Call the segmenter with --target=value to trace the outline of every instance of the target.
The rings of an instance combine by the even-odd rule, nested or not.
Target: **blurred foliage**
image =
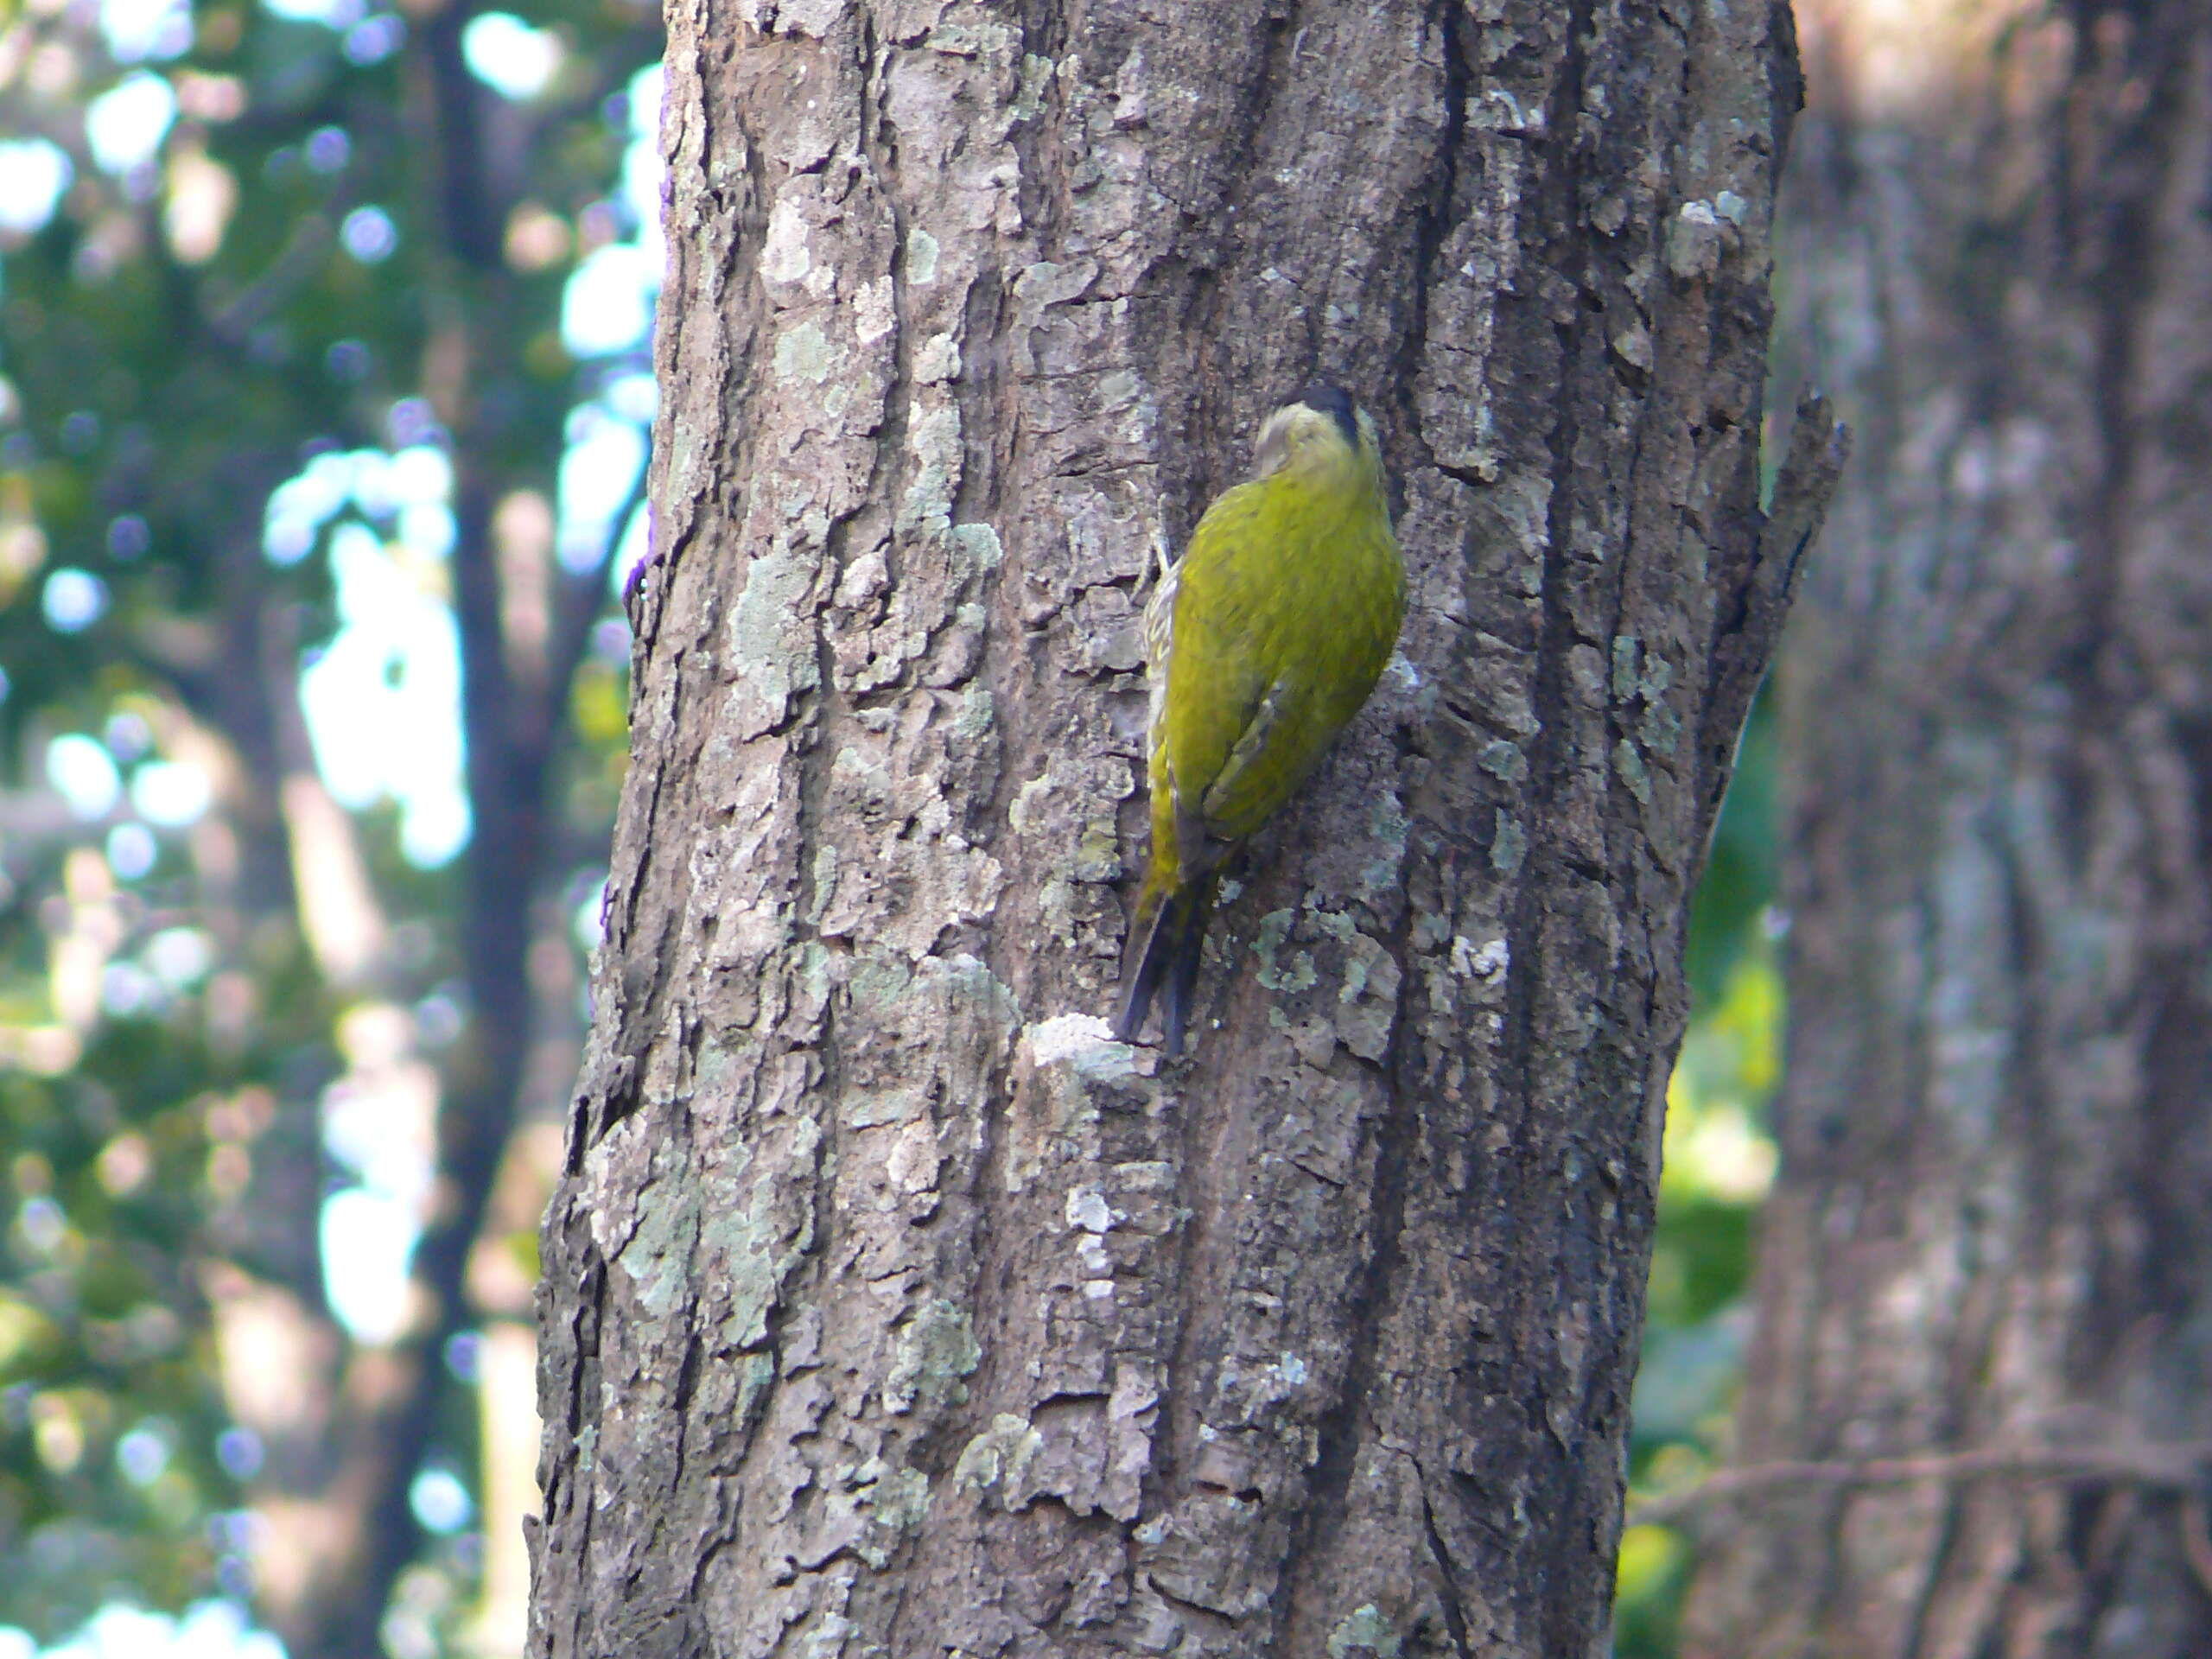
[[[51,1638],[115,1599],[173,1610],[213,1592],[249,1595],[260,1446],[224,1399],[213,1300],[227,1273],[294,1286],[328,1319],[313,1277],[317,1205],[355,1176],[321,1141],[321,1110],[350,1063],[339,1031],[360,994],[324,982],[302,925],[274,782],[298,763],[297,672],[344,643],[347,570],[369,569],[449,611],[452,491],[397,489],[393,471],[444,454],[492,499],[557,517],[560,562],[574,564],[562,466],[593,422],[636,424],[637,347],[591,348],[593,309],[622,302],[578,280],[639,234],[631,87],[658,50],[657,19],[642,0],[534,0],[526,16],[356,0],[271,9],[236,0],[0,0],[0,1570],[9,1619]],[[1631,1474],[1642,1490],[1693,1480],[1712,1459],[1739,1353],[1748,1230],[1772,1159],[1758,1127],[1778,1048],[1779,988],[1764,923],[1772,888],[1772,728],[1764,709],[1755,719],[1693,916],[1689,966],[1697,1012],[1674,1084]],[[397,941],[380,999],[411,1011],[416,1041],[435,1053],[467,1014],[455,983],[461,871],[410,839],[407,802],[349,802],[371,882]],[[556,793],[575,852],[559,906],[587,911],[623,760],[625,639],[607,620],[565,696],[575,753]],[[385,1619],[386,1644],[407,1659],[448,1648],[468,1621],[470,1536],[432,1525]],[[1641,1528],[1623,1546],[1618,1651],[1639,1659],[1666,1654],[1688,1553],[1675,1534]],[[490,21],[480,54],[504,86],[474,86],[470,130],[454,131],[450,35]],[[461,1400],[443,1413],[440,1471],[469,1483],[472,1414]],[[209,798],[194,811],[160,801],[194,769]],[[135,99],[145,153],[112,154]],[[456,165],[487,211],[454,216]],[[35,171],[59,164],[52,201],[38,209]],[[403,682],[423,664],[396,651],[383,672]],[[517,1262],[535,1263],[526,1230],[500,1242]]]
[[[415,1052],[435,1059],[465,1027],[466,807],[455,732],[453,550],[474,499],[509,514],[498,551],[505,606],[582,587],[598,622],[565,708],[553,940],[593,890],[621,763],[626,641],[604,573],[636,501],[626,478],[576,491],[578,433],[640,429],[644,343],[624,309],[650,305],[652,190],[632,106],[660,46],[652,0],[532,0],[526,15],[364,0],[0,0],[0,1618],[50,1641],[113,1602],[166,1609],[251,1594],[264,1446],[226,1395],[220,1304],[245,1287],[279,1286],[346,1349],[320,1275],[324,1204],[366,1178],[324,1135],[349,1067],[346,1021],[370,1006],[403,1011]],[[299,826],[279,786],[321,760],[342,798],[386,947],[369,980],[334,983],[294,887]],[[301,681],[321,663],[334,696],[415,691],[420,748],[451,750],[456,806],[414,799],[375,779],[345,791]],[[463,1507],[421,1522],[423,1550],[387,1636],[451,1630],[474,1589]],[[474,1402],[454,1390],[440,1414],[441,1466],[471,1482]],[[337,681],[348,652],[368,664],[364,693]]]
[[[1693,905],[1687,955],[1694,1001],[1692,1019],[1669,1087],[1658,1217],[1642,1360],[1634,1397],[1630,1471],[1631,1496],[1679,1491],[1710,1473],[1722,1452],[1745,1351],[1753,1221],[1774,1175],[1775,1148],[1765,1128],[1766,1106],[1779,1080],[1784,1006],[1773,938],[1776,754],[1770,701],[1763,696],[1754,710],[1704,878]],[[1693,1558],[1688,1536],[1669,1527],[1631,1526],[1622,1539],[1615,1620],[1616,1659],[1666,1659],[1676,1652],[1676,1625]]]

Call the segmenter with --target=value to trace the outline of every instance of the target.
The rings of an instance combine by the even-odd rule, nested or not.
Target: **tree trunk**
[[[1731,1471],[1689,1611],[1690,1654],[2168,1659],[2212,1653],[2202,1482],[2212,1417],[2205,1333],[2212,1319],[2211,851],[2202,816],[2212,786],[2212,577],[2206,387],[2212,383],[2212,13],[2177,3],[1961,6],[1886,40],[1862,12],[1819,31],[1785,259],[1806,334],[1865,440],[1809,589],[1787,677],[1789,1065],[1778,1114],[1783,1173],[1764,1221],[1756,1336]]]
[[[1770,525],[1758,509],[1770,203],[1796,86],[1785,10],[1431,4],[1203,6],[742,0],[671,10],[671,276],[661,321],[655,556],[635,593],[634,761],[618,828],[595,1024],[546,1238],[541,1397],[547,1424],[532,1651],[563,1656],[792,1653],[1593,1654],[1604,1648],[1663,1084],[1681,1027],[1681,919],[1744,715],[1840,456],[1823,410],[1803,421]],[[1217,918],[1187,1062],[1104,1038],[1140,821],[1140,585],[1242,464],[1266,409],[1313,378],[1341,379],[1382,422],[1413,594],[1402,661]]]

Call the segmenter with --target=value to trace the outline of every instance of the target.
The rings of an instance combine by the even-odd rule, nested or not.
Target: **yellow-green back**
[[[1176,572],[1166,686],[1150,762],[1155,877],[1173,884],[1174,867],[1198,851],[1193,837],[1228,843],[1246,838],[1287,802],[1370,692],[1394,647],[1404,607],[1403,575],[1373,450],[1318,440],[1298,448],[1280,468],[1224,493],[1204,516]]]

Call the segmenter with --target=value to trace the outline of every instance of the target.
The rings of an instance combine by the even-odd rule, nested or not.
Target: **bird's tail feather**
[[[1124,955],[1121,1005],[1113,1027],[1116,1040],[1131,1041],[1140,1033],[1156,995],[1160,998],[1165,1053],[1180,1055],[1187,1027],[1206,929],[1215,899],[1216,877],[1211,872],[1173,889],[1155,890],[1148,886],[1141,894]]]

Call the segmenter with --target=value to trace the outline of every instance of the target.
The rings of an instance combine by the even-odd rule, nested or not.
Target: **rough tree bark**
[[[2212,1305],[2212,680],[2211,473],[2205,467],[2212,367],[2212,12],[2179,3],[1956,6],[1901,41],[1841,10],[1808,45],[1815,94],[1792,170],[1788,304],[1864,438],[1808,589],[1786,671],[1789,1031],[1781,1178],[1764,1222],[1756,1335],[1728,1502],[1715,1501],[1686,1650],[1694,1654],[2175,1659],[2212,1652],[2212,1545],[2202,1531]]]
[[[655,556],[635,594],[634,762],[620,821],[591,1047],[545,1237],[542,1400],[547,1423],[532,1650],[544,1655],[1596,1653],[1604,1647],[1662,1088],[1681,1026],[1681,919],[1744,715],[1839,455],[1822,410],[1810,411],[1770,525],[1758,506],[1770,200],[1797,86],[1783,9],[1384,0],[1373,5],[703,0],[670,11],[671,278],[661,322]],[[1268,405],[1317,373],[1342,379],[1383,422],[1413,583],[1402,661],[1222,918],[1187,1064],[1103,1039],[1139,822],[1139,584],[1225,483]]]

